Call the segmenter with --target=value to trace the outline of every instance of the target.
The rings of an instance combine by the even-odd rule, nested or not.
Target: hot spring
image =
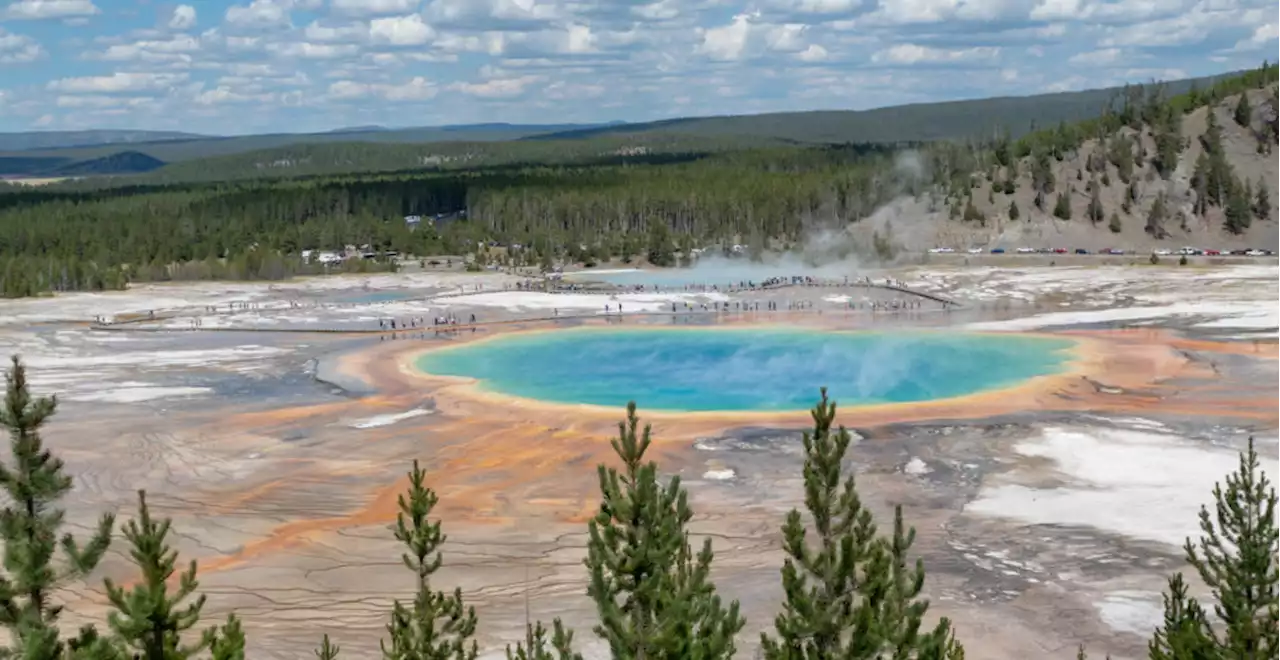
[[[634,399],[642,409],[676,412],[740,411],[794,411],[809,409],[818,398],[818,388],[826,385],[832,398],[845,407],[945,399],[1012,386],[1030,378],[1062,372],[1071,358],[1071,340],[1029,336],[922,332],[838,332],[793,328],[579,328],[556,331],[508,335],[428,352],[419,357],[416,367],[427,374],[475,379],[482,391],[554,403],[620,407]]]

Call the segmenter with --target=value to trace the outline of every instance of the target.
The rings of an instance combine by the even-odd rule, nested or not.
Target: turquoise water
[[[1071,341],[1040,337],[923,332],[847,333],[797,329],[613,329],[583,328],[512,336],[425,353],[416,366],[429,374],[475,378],[485,391],[550,402],[620,407],[634,399],[641,409],[673,411],[780,411],[809,409],[816,402],[819,386],[827,386],[833,399],[844,407],[941,399],[1009,386],[1028,378],[1060,372],[1070,358]]]

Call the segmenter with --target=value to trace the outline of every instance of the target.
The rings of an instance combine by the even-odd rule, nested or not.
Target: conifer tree
[[[1237,471],[1225,478],[1225,486],[1216,483],[1213,493],[1215,502],[1213,515],[1205,506],[1200,511],[1201,538],[1195,544],[1188,538],[1184,547],[1188,560],[1214,595],[1214,614],[1221,623],[1221,633],[1210,631],[1221,654],[1233,658],[1275,658],[1280,651],[1280,609],[1277,605],[1279,575],[1277,555],[1280,550],[1280,537],[1276,523],[1277,493],[1261,469],[1252,436],[1246,451],[1241,454]]]
[[[1250,127],[1252,116],[1252,108],[1249,101],[1247,92],[1242,91],[1233,112],[1233,120],[1240,126],[1246,128]]]
[[[333,643],[327,633],[323,637],[321,646],[314,651],[314,655],[320,660],[335,660],[339,657],[340,647]]]
[[[1258,182],[1253,205],[1253,212],[1255,217],[1259,220],[1265,221],[1270,217],[1271,209],[1270,194],[1266,182],[1260,178]]]
[[[1103,220],[1105,216],[1105,212],[1100,195],[1100,189],[1097,184],[1092,187],[1090,202],[1087,208],[1087,216],[1091,222],[1095,225]]]
[[[211,643],[210,649],[213,660],[245,660],[245,652],[246,640],[240,620],[234,613],[228,615],[226,623],[219,628]]]
[[[1240,182],[1235,182],[1229,190],[1225,212],[1225,228],[1233,234],[1241,234],[1251,226],[1254,212],[1251,195]]]
[[[1057,195],[1053,211],[1053,215],[1058,218],[1064,220],[1070,220],[1072,216],[1071,208],[1069,199],[1065,193],[1061,192]]]
[[[1114,210],[1110,217],[1108,227],[1112,233],[1119,233],[1122,231],[1123,227],[1121,220],[1118,214]]]
[[[0,512],[0,537],[3,541],[3,573],[0,577],[0,624],[10,632],[9,646],[0,653],[33,660],[58,659],[67,647],[59,637],[58,622],[63,607],[55,603],[55,591],[66,581],[84,576],[98,565],[109,546],[114,516],[102,515],[94,535],[82,546],[69,534],[58,535],[66,513],[56,503],[72,489],[72,478],[63,472],[63,462],[44,447],[39,430],[56,410],[56,398],[31,396],[23,364],[15,354],[6,376],[6,394],[0,413],[0,424],[9,432],[12,465],[0,464],[0,485],[9,500]],[[92,645],[97,632],[89,629],[83,630],[76,647]],[[55,549],[60,544],[64,561],[62,566],[54,561]]]
[[[1150,660],[1210,660],[1216,657],[1213,641],[1205,613],[1197,601],[1189,596],[1182,574],[1178,573],[1170,578],[1168,591],[1163,595],[1164,609],[1163,623],[1155,632],[1148,645]]]
[[[602,498],[599,512],[589,524],[588,556],[585,561],[591,575],[587,594],[595,601],[600,621],[593,631],[608,643],[614,660],[718,660],[731,657],[735,651],[734,636],[745,625],[736,600],[724,607],[709,576],[713,553],[710,539],[706,539],[695,556],[685,527],[693,515],[678,477],[673,477],[665,486],[659,482],[656,463],[643,461],[651,440],[649,425],[640,432],[634,402],[628,405],[626,421],[619,424],[619,437],[611,444],[624,465],[621,471],[601,465],[598,469]]]
[[[1008,216],[1010,220],[1017,220],[1020,216],[1020,212],[1018,207],[1014,201],[1011,201],[1008,211]]]
[[[540,620],[534,624],[526,624],[526,638],[513,649],[508,645],[506,653],[507,660],[582,660],[582,656],[572,650],[573,633],[564,626],[559,618],[554,620],[551,638],[547,638],[547,631]]]
[[[782,529],[787,557],[781,572],[786,601],[783,612],[775,619],[775,635],[761,634],[761,650],[767,660],[825,660],[839,658],[963,658],[963,650],[951,634],[949,622],[944,618],[934,630],[923,635],[918,632],[929,603],[917,599],[923,585],[924,572],[920,562],[909,568],[906,555],[914,539],[914,530],[906,530],[899,507],[895,511],[894,533],[890,539],[879,538],[871,512],[862,505],[852,475],[844,478],[842,464],[852,437],[844,427],[832,432],[836,409],[823,387],[821,400],[812,412],[814,429],[804,434],[804,499],[816,537],[810,544],[799,510],[791,510]]]
[[[178,553],[167,544],[172,520],[156,521],[151,515],[144,491],[139,491],[139,517],[122,526],[122,533],[131,546],[130,558],[142,573],[140,581],[127,591],[108,578],[104,581],[108,600],[115,610],[108,614],[108,624],[115,638],[124,648],[131,649],[137,657],[147,660],[179,660],[192,657],[209,648],[215,637],[215,629],[207,630],[191,643],[183,645],[182,634],[197,625],[206,599],[204,595],[198,595],[193,602],[183,605],[198,589],[196,561],[192,560],[185,571],[180,575],[176,591],[169,593],[169,580],[175,572]]]
[[[409,492],[400,496],[395,537],[409,549],[402,556],[405,566],[416,574],[416,595],[410,607],[395,601],[388,629],[390,644],[382,642],[382,652],[385,660],[474,660],[478,655],[478,649],[473,637],[477,623],[474,607],[465,607],[460,588],[449,594],[431,589],[430,578],[443,563],[439,549],[447,537],[441,532],[441,522],[428,519],[439,499],[434,491],[424,485],[425,473],[415,459],[409,478]]]

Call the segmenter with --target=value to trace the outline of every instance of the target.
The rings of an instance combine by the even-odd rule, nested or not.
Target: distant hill
[[[50,171],[48,176],[71,177],[77,177],[101,175],[135,174],[149,172],[163,167],[165,163],[146,154],[136,151],[124,151],[100,158],[64,164]]]
[[[1018,137],[1035,129],[1095,117],[1107,103],[1115,103],[1123,90],[1122,86],[1100,89],[1016,97],[1004,97],[897,106],[860,111],[833,110],[749,115],[682,118],[541,134],[524,138],[528,140],[561,140],[634,135],[656,132],[725,137],[743,135],[805,143],[902,143],[989,137],[997,133]],[[1219,76],[1164,82],[1167,95],[1183,94],[1194,86],[1205,87],[1218,79],[1236,74],[1223,74]]]
[[[159,141],[130,143],[130,149],[167,163],[223,156],[301,145],[359,142],[368,143],[393,143],[397,145],[454,142],[478,143],[511,141],[542,133],[598,128],[603,125],[573,124],[528,125],[497,123],[429,127],[393,128],[366,126],[319,133],[283,133],[227,137],[174,134]],[[101,159],[119,151],[119,144],[110,143],[90,146],[49,147],[37,149],[9,149],[0,147],[0,164],[8,163],[8,170],[2,174],[36,176],[42,172],[30,170],[12,170],[15,164],[22,162],[14,159],[60,159],[63,163]],[[39,134],[11,134],[19,137]]]
[[[82,130],[80,131],[43,131],[0,133],[0,151],[18,151],[42,149],[59,149],[73,147],[88,147],[104,145],[132,144],[173,140],[200,139],[208,136],[182,132],[166,131],[120,130]]]

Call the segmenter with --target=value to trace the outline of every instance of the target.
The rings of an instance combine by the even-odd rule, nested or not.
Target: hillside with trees
[[[1277,211],[1277,118],[1280,114],[1274,65],[1174,97],[1163,86],[1128,88],[1121,107],[1094,120],[1037,132],[1018,140],[999,140],[954,171],[945,199],[949,218],[968,224],[967,241],[982,245],[1001,240],[1043,244],[1046,240],[1093,248],[1111,244],[1130,245],[1160,241],[1208,240],[1220,245],[1274,246]],[[1250,233],[1256,223],[1265,230]]]

